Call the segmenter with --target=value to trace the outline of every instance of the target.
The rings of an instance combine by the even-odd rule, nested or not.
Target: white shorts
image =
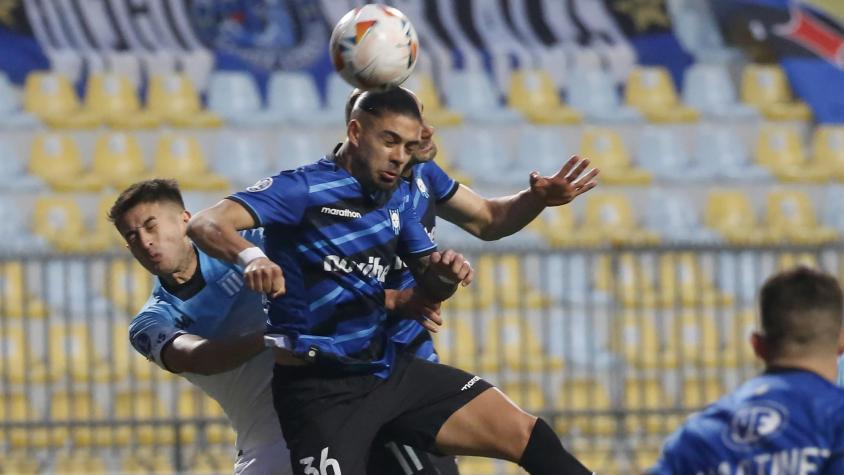
[[[285,441],[282,439],[275,443],[258,448],[245,451],[237,457],[234,467],[234,475],[293,475],[289,452]]]

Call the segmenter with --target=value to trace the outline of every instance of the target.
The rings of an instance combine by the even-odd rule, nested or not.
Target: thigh
[[[259,448],[246,451],[238,456],[234,468],[234,475],[292,475],[293,471],[290,461],[290,455],[286,444],[282,439],[275,443]]]

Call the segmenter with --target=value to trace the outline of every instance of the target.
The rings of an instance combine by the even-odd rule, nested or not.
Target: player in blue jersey
[[[775,474],[828,475],[844,474],[844,389],[835,385],[837,357],[844,349],[842,322],[844,307],[841,288],[834,277],[806,267],[798,267],[773,276],[765,283],[760,294],[761,329],[751,337],[754,351],[765,363],[765,372],[747,382],[700,413],[693,415],[665,442],[660,460],[648,473],[652,475],[771,475]]]
[[[244,285],[242,268],[211,257],[194,247],[185,234],[190,213],[186,210],[177,184],[172,180],[155,179],[134,184],[121,193],[110,210],[109,216],[139,263],[156,277],[151,297],[130,324],[129,335],[133,347],[144,356],[166,370],[180,375],[200,388],[219,403],[230,420],[237,436],[235,475],[284,475],[292,473],[288,454],[277,419],[266,415],[273,412],[271,385],[273,354],[263,345],[266,315],[261,294],[249,291]],[[263,246],[262,231],[257,229],[243,232],[243,238],[256,246]]]
[[[188,232],[198,245],[218,258],[245,263],[246,284],[256,291],[284,296],[270,300],[270,330],[278,341],[273,383],[275,405],[297,474],[363,474],[374,437],[385,424],[402,437],[399,442],[431,451],[497,457],[520,463],[531,474],[588,474],[588,470],[564,450],[549,424],[522,411],[501,393],[476,376],[403,353],[397,357],[395,345],[387,336],[383,298],[386,275],[399,255],[414,273],[418,288],[437,302],[453,293],[459,283],[471,280],[471,268],[460,255],[448,250],[440,255],[412,210],[408,186],[401,176],[415,148],[420,145],[421,117],[415,99],[401,88],[381,93],[371,93],[360,99],[347,129],[347,139],[332,158],[266,179],[193,217]],[[258,226],[265,227],[266,256],[243,239],[236,231]]]

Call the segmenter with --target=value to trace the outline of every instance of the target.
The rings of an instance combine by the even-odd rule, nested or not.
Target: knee
[[[508,460],[517,463],[520,461],[530,439],[538,417],[523,413],[513,425],[512,436],[507,439],[501,441],[507,445],[501,449],[507,454]]]

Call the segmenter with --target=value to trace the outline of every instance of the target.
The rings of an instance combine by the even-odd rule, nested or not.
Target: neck
[[[339,167],[344,169],[351,174],[352,172],[352,152],[348,141],[344,141],[339,148],[336,153],[334,157],[335,161]]]
[[[166,275],[160,276],[161,280],[167,284],[173,286],[182,284],[190,280],[194,275],[197,269],[197,257],[190,240],[185,239],[183,251],[183,258],[174,272]]]
[[[838,364],[836,358],[824,357],[816,357],[811,357],[793,358],[785,357],[777,358],[772,360],[766,361],[766,367],[784,367],[801,369],[815,373],[827,380],[831,382],[836,382],[838,373]]]

